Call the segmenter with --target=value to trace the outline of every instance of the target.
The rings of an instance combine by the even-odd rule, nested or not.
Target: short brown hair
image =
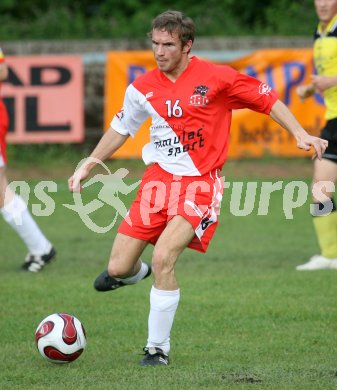
[[[180,11],[175,11],[169,10],[162,13],[153,19],[152,24],[152,30],[148,33],[149,37],[152,37],[152,31],[155,29],[160,30],[164,30],[171,34],[174,32],[178,33],[179,38],[183,47],[189,41],[194,41],[195,33],[195,27],[194,23],[192,19],[186,16]]]

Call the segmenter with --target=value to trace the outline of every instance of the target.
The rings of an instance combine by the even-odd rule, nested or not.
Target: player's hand
[[[306,134],[302,135],[298,140],[297,138],[297,144],[298,148],[308,151],[314,146],[315,152],[313,156],[312,159],[316,158],[321,159],[328,145],[328,141],[305,133]]]
[[[87,166],[83,165],[78,169],[75,172],[68,180],[68,187],[71,192],[79,192],[81,191],[83,187],[82,188],[81,182],[85,179],[86,179],[90,172]]]
[[[302,101],[311,96],[315,93],[315,88],[313,84],[308,84],[310,85],[304,85],[300,86],[295,90]]]

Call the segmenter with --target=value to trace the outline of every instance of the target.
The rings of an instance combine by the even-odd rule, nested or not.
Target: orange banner
[[[9,78],[3,83],[2,90],[3,99],[8,109],[10,120],[10,125],[7,139],[9,143],[55,143],[82,142],[85,134],[83,122],[84,104],[83,73],[81,56],[7,56],[6,61],[9,68]]]
[[[314,73],[312,49],[272,49],[255,51],[248,55],[229,62],[223,62],[244,73],[251,75],[268,84],[278,92],[282,101],[287,105],[302,125],[309,133],[317,135],[324,123],[324,104],[321,96],[318,94],[302,103],[296,93],[297,85],[310,82],[310,75]],[[267,154],[278,156],[303,156],[308,154],[298,149],[293,137],[267,116],[244,109],[233,112],[229,158],[258,157]],[[105,128],[109,127],[112,116],[122,108],[125,89],[137,76],[149,70],[153,69],[156,65],[151,51],[127,52],[110,52],[107,57],[105,87]],[[140,158],[143,145],[149,140],[149,120],[141,127],[133,140],[129,139],[126,143],[114,156],[121,158]]]

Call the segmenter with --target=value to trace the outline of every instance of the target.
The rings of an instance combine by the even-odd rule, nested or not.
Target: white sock
[[[141,265],[141,267],[138,273],[137,274],[130,277],[124,278],[116,278],[114,279],[119,280],[128,285],[134,284],[143,279],[147,273],[149,269],[148,265],[146,263],[142,262]]]
[[[30,254],[37,255],[42,255],[49,252],[51,248],[51,244],[45,237],[32,217],[24,201],[19,195],[15,194],[12,200],[3,207],[0,211],[3,216],[5,221],[17,232],[28,248]]]
[[[168,354],[170,350],[170,334],[175,314],[179,303],[180,295],[180,289],[172,291],[159,290],[152,286],[150,297],[150,312],[148,320],[148,336],[147,347],[158,347]]]

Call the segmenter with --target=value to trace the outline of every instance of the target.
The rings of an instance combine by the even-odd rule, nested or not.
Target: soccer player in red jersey
[[[9,123],[7,110],[0,95],[0,212],[5,220],[18,234],[24,242],[29,251],[21,268],[25,271],[38,272],[55,257],[56,252],[52,245],[42,232],[30,214],[24,201],[19,195],[12,192],[8,186],[5,168],[7,160],[6,155],[6,136]],[[2,51],[0,48],[0,88],[1,82],[8,78],[8,68]]]
[[[165,365],[169,364],[170,333],[180,296],[180,292],[175,273],[176,261],[186,247],[205,252],[217,226],[219,209],[223,191],[223,183],[219,173],[227,158],[232,109],[247,108],[270,116],[295,137],[299,148],[309,151],[312,146],[320,159],[328,142],[309,135],[268,85],[228,67],[210,63],[190,55],[194,38],[195,28],[192,20],[178,11],[166,11],[153,20],[150,36],[157,68],[137,78],[126,90],[123,108],[112,120],[110,129],[105,133],[87,161],[78,168],[69,180],[69,189],[75,192],[81,190],[81,181],[87,178],[97,161],[108,158],[123,145],[129,136],[133,137],[138,128],[149,117],[153,118],[150,130],[150,142],[143,148],[143,160],[148,167],[143,176],[139,191],[126,217],[121,224],[114,241],[107,271],[98,276],[95,282],[95,288],[100,291],[107,291],[138,282],[151,274],[150,267],[139,258],[148,243],[153,244],[152,267],[154,282],[150,294],[150,310],[148,322],[148,338],[142,365]]]

